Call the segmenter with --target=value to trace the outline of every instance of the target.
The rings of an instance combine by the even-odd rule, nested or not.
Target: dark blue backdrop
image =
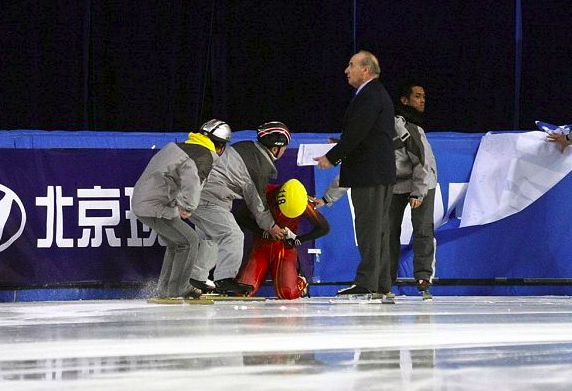
[[[429,129],[479,132],[502,129],[533,129],[536,119],[558,124],[570,123],[569,92],[572,88],[572,50],[568,27],[572,9],[566,1],[551,0],[521,4],[521,0],[491,2],[444,0],[439,2],[354,0],[309,1],[293,0],[238,1],[234,0],[172,0],[165,2],[146,0],[3,0],[0,5],[0,129],[121,130],[180,131],[195,127],[212,116],[227,120],[234,129],[252,129],[265,120],[280,119],[299,132],[339,132],[341,119],[351,92],[343,72],[351,53],[359,49],[369,49],[380,57],[383,81],[393,95],[397,85],[408,78],[419,78],[427,84]]]
[[[167,142],[186,138],[185,133],[131,133],[0,131],[0,206],[11,205],[7,218],[0,225],[0,302],[3,289],[46,285],[101,283],[126,284],[156,279],[164,250],[155,242],[153,246],[127,241],[133,237],[133,222],[126,214],[129,208],[126,188],[133,185],[152,154],[151,147],[160,148]],[[438,242],[436,276],[441,279],[544,278],[566,279],[572,275],[572,245],[569,240],[572,222],[566,212],[572,208],[572,200],[569,196],[572,180],[570,174],[533,204],[515,215],[483,226],[460,228],[455,210],[449,222],[436,230],[436,237]],[[322,250],[321,262],[313,271],[312,259],[306,258],[308,245],[299,250],[307,277],[319,275],[322,283],[338,284],[352,280],[359,257],[353,238],[352,223],[347,198],[343,198],[331,207],[321,209],[331,225],[330,233],[316,241],[315,246]],[[472,166],[482,135],[451,133],[428,134],[438,165],[440,192],[445,211],[452,198],[451,185],[469,182]],[[320,196],[337,170],[316,170],[312,167],[295,166],[296,149],[299,143],[323,143],[329,134],[298,134],[284,158],[278,161],[280,175],[276,183],[298,176],[306,185],[309,193]],[[572,294],[572,286],[435,286],[435,293],[456,295],[477,294]],[[90,228],[90,238],[95,231],[88,221],[79,219],[80,202],[93,201],[104,202],[92,206],[86,215],[92,217],[113,216],[108,202],[116,203],[119,218],[103,226],[113,230],[121,245],[109,245],[106,233],[101,244],[80,245],[80,240]],[[8,246],[4,245],[21,227],[21,214],[15,202],[7,203],[14,192],[20,198],[28,217],[24,234]],[[399,272],[402,277],[412,277],[412,254],[410,246],[405,246]],[[105,197],[100,194],[92,200],[76,190],[93,188],[118,189],[115,196]],[[58,245],[54,221],[46,217],[63,215],[61,237],[74,240],[71,246]],[[311,287],[312,295],[333,294],[339,286],[324,285]],[[60,186],[65,206],[54,197],[47,197],[50,187]],[[254,138],[255,132],[239,132],[233,135],[235,141]],[[46,239],[48,231],[54,233],[54,240],[47,245],[38,246],[38,239]],[[415,287],[399,287],[400,292],[414,293]],[[49,212],[46,205],[61,206],[61,211]],[[138,236],[143,239],[149,235],[144,233],[138,223]],[[441,197],[437,197],[435,206],[440,205]]]

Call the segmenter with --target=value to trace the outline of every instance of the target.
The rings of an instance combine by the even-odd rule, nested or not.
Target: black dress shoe
[[[238,282],[235,278],[227,278],[215,281],[216,291],[220,293],[238,293],[242,294],[252,292],[255,288],[251,285]]]
[[[368,289],[355,285],[350,286],[350,287],[342,289],[337,292],[337,295],[343,295],[362,294],[367,294],[374,293]]]

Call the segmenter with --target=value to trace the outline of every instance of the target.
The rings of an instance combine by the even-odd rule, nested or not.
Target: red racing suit
[[[271,276],[276,294],[281,299],[294,299],[301,296],[307,285],[305,279],[298,274],[298,253],[296,245],[306,241],[315,239],[325,235],[329,232],[329,224],[323,215],[314,209],[313,205],[309,201],[303,214],[296,218],[289,218],[283,215],[278,206],[276,198],[280,185],[268,185],[266,194],[268,206],[277,225],[283,228],[288,227],[292,232],[296,233],[299,221],[303,218],[307,219],[313,228],[310,232],[296,237],[296,241],[286,241],[267,239],[263,237],[264,231],[258,227],[255,221],[249,214],[247,209],[243,208],[236,216],[237,221],[241,226],[250,230],[254,233],[254,240],[249,256],[241,268],[237,278],[239,282],[252,285],[254,289],[249,296],[254,296],[264,281],[270,270]]]

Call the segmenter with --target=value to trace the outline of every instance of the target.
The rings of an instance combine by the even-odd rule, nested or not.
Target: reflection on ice
[[[551,297],[503,298],[438,298],[431,303],[424,303],[417,298],[398,298],[395,306],[364,304],[339,305],[317,298],[289,302],[269,301],[262,303],[219,303],[209,306],[170,306],[150,305],[142,301],[132,301],[1,304],[0,309],[0,389],[51,390],[178,389],[241,390],[368,390],[391,389],[424,390],[482,390],[486,387],[494,387],[495,391],[532,389],[543,390],[566,390],[572,378],[572,334],[570,330],[572,303],[568,298]]]

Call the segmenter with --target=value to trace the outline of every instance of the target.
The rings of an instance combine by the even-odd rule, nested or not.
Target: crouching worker
[[[246,208],[241,209],[236,216],[237,222],[244,228],[251,230],[255,236],[250,254],[239,272],[237,279],[242,283],[252,285],[254,289],[249,296],[254,296],[264,282],[269,270],[276,294],[281,299],[295,299],[301,297],[307,286],[307,281],[298,273],[298,252],[296,247],[304,242],[324,236],[329,232],[329,224],[323,215],[314,209],[313,205],[309,200],[304,186],[297,179],[292,179],[281,185],[268,185],[266,195],[267,203],[277,225],[284,228],[285,240],[273,240],[269,234],[258,227],[255,221]],[[303,218],[307,219],[313,227],[310,232],[300,235],[296,234],[299,222]]]
[[[227,143],[231,137],[231,129],[225,122],[214,119],[203,124],[198,132],[191,132],[184,143],[169,143],[152,158],[134,187],[131,210],[142,223],[155,230],[167,244],[157,288],[157,297],[172,297],[197,298],[202,294],[201,290],[189,284],[190,273],[197,256],[199,239],[194,229],[182,219],[189,218],[198,205],[202,188],[212,168],[214,162],[224,151]]]

